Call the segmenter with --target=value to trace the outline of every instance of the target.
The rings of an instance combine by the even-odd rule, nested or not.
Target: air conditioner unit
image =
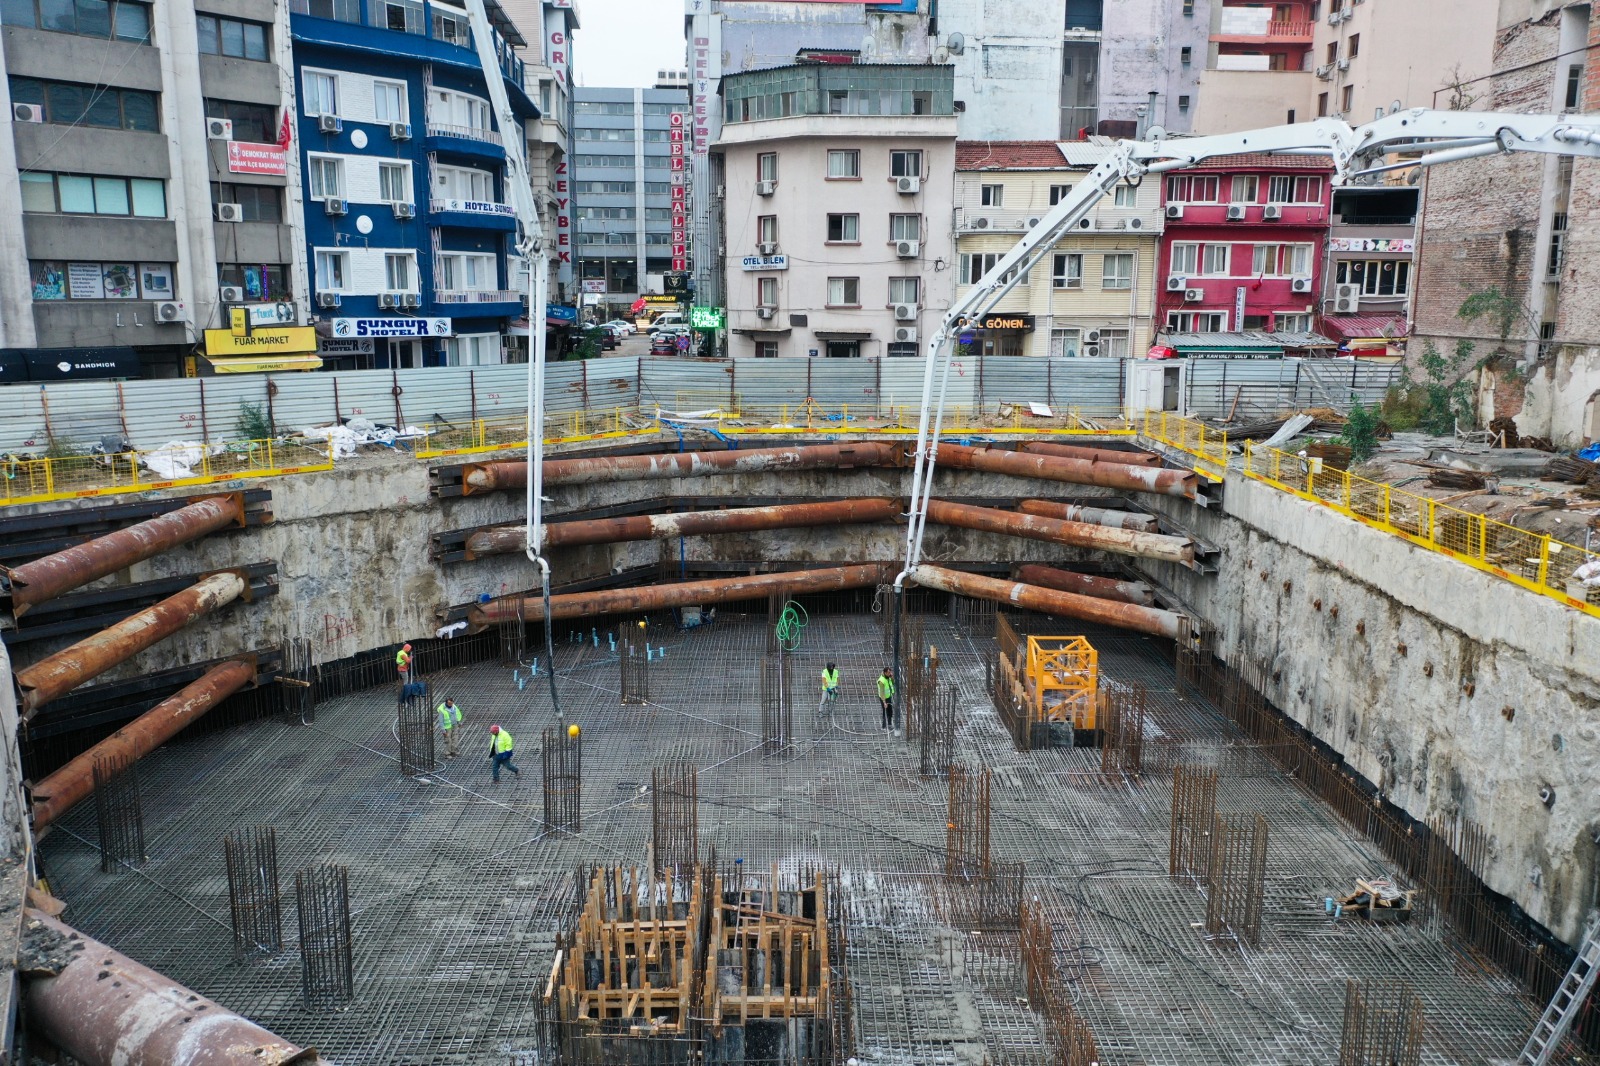
[[[1137,231],[1142,230],[1143,226],[1143,218],[1133,217],[1121,220],[1119,228],[1126,230]]]
[[[342,216],[348,214],[348,206],[346,201],[340,198],[333,197],[329,197],[324,200],[324,208],[327,215],[332,216]]]
[[[1332,11],[1327,17],[1328,26],[1336,26],[1342,21],[1342,17],[1340,11]]]
[[[1184,217],[1184,205],[1180,204],[1170,204],[1165,207],[1165,217],[1169,219],[1180,219]]]
[[[1341,21],[1348,21],[1354,18],[1353,8],[1346,8],[1339,13]]]
[[[1246,216],[1246,206],[1242,204],[1230,204],[1226,210],[1226,219],[1229,221],[1243,221]]]
[[[757,307],[756,311],[758,318],[764,320],[769,320],[773,318],[776,312],[776,308],[768,306]]]
[[[316,301],[319,308],[326,309],[338,309],[342,303],[342,298],[339,293],[329,292],[320,292],[316,294]]]
[[[760,256],[771,256],[776,254],[778,250],[778,246],[777,242],[760,242],[757,246]]]
[[[1098,357],[1100,354],[1100,345],[1092,343],[1085,345],[1083,352],[1086,357]]]
[[[1167,291],[1181,291],[1187,288],[1187,280],[1184,276],[1172,275],[1168,277],[1166,287]]]
[[[1335,307],[1336,313],[1351,314],[1358,312],[1360,304],[1361,288],[1359,284],[1340,284],[1335,287]]]
[[[896,192],[902,194],[915,194],[920,192],[921,178],[917,176],[903,176],[896,179]]]
[[[1295,293],[1309,293],[1312,289],[1312,279],[1309,277],[1294,277],[1291,282],[1291,290]]]
[[[401,305],[401,294],[394,292],[384,292],[378,294],[377,302],[379,307],[385,309],[398,309]]]
[[[1184,298],[1185,302],[1202,302],[1205,297],[1205,293],[1203,289],[1193,288],[1189,288],[1184,291]]]
[[[324,114],[318,116],[318,125],[319,131],[325,134],[335,134],[342,133],[343,127],[342,118],[336,115]]]
[[[38,104],[18,103],[13,105],[14,120],[18,122],[43,123],[44,118],[43,108]]]
[[[176,301],[156,302],[153,306],[153,316],[158,323],[174,323],[188,321],[189,316],[183,303]]]
[[[1101,337],[1101,332],[1098,330],[1089,330],[1085,335],[1085,341],[1088,343],[1095,343],[1099,341]]]
[[[217,221],[234,223],[243,221],[241,205],[236,203],[217,203],[215,207]]]
[[[1026,220],[1026,228],[1031,229],[1037,227],[1042,222],[1042,218],[1038,217],[1032,217]]]
[[[407,309],[416,309],[420,307],[421,302],[419,293],[408,292],[401,294],[401,305]]]
[[[207,119],[208,139],[229,141],[233,139],[233,124],[230,120],[220,119]]]
[[[412,139],[412,129],[411,124],[403,122],[392,122],[390,126],[392,140],[399,141],[405,141]]]
[[[236,286],[219,286],[219,297],[222,303],[238,303],[244,301],[244,291],[242,287]]]
[[[916,343],[918,340],[918,330],[914,327],[897,327],[894,331],[894,339],[896,343]]]
[[[1342,72],[1348,71],[1350,68],[1350,59],[1339,59],[1336,63],[1337,69]]]
[[[899,258],[916,258],[920,253],[920,242],[913,240],[901,240],[896,242],[896,253]]]
[[[967,227],[970,229],[980,230],[989,228],[991,224],[989,217],[980,216],[967,219]]]
[[[1321,80],[1328,80],[1331,78],[1333,66],[1325,64],[1315,68],[1315,77]]]
[[[756,195],[765,197],[774,195],[777,183],[775,180],[765,180],[756,182]]]
[[[1280,205],[1270,204],[1263,207],[1263,221],[1270,221],[1280,220],[1282,217],[1282,209]]]
[[[917,317],[917,313],[918,309],[916,304],[902,303],[893,305],[894,316],[896,321],[915,321]]]
[[[416,213],[416,209],[414,204],[402,202],[395,202],[391,204],[393,212],[395,218],[402,220],[413,219]]]
[[[1079,229],[1086,230],[1094,228],[1095,223],[1090,217],[1083,217],[1077,224]]]

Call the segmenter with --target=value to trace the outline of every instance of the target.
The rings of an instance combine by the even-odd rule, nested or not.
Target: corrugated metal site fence
[[[1191,360],[1188,366],[1185,393],[1185,413],[1202,418],[1227,416],[1231,411],[1245,420],[1268,418],[1287,410],[1328,407],[1344,412],[1355,399],[1369,406],[1381,401],[1391,386],[1398,384],[1403,370],[1398,363],[1351,359],[1285,359],[1281,360]]]

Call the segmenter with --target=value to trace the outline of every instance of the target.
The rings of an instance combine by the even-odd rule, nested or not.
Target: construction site
[[[424,460],[379,454],[225,493],[178,490],[1,513],[20,786],[11,796],[18,840],[38,840],[19,927],[20,1052],[48,1062],[178,1061],[183,1039],[279,1062],[601,1064],[1408,1064],[1587,1060],[1600,1031],[1587,999],[1597,851],[1592,789],[1595,610],[1550,563],[1519,588],[1499,564],[1401,537],[1401,500],[1385,495],[1386,523],[1370,521],[1349,474],[1247,444],[1243,460],[1197,422],[1062,418],[1024,433],[939,447],[924,560],[896,592],[911,460],[893,434],[772,436],[697,451],[648,436],[567,446],[543,462],[551,599],[540,598],[519,517],[528,464],[513,451]],[[142,991],[137,1037],[107,975]],[[453,737],[438,728],[447,697],[464,712]],[[1427,536],[1459,535],[1442,507]],[[1514,548],[1558,559],[1560,540]],[[133,1039],[150,1058],[116,1059]]]

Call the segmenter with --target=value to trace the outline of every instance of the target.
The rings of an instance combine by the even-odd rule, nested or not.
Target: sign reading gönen
[[[331,321],[334,338],[390,338],[447,337],[452,335],[452,320],[445,318],[336,318]]]
[[[207,356],[307,353],[316,351],[317,341],[314,327],[268,327],[255,329],[247,335],[236,335],[229,329],[205,329],[205,347]]]

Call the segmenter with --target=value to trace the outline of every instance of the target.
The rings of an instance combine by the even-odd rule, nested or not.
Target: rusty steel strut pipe
[[[795,504],[552,523],[545,526],[544,547],[556,547],[623,542],[696,535],[729,533],[842,524],[891,521],[900,514],[901,505],[892,499],[870,498],[821,503]],[[466,548],[474,556],[523,551],[526,537],[523,527],[506,526],[476,531],[467,538]]]
[[[203,499],[173,511],[18,566],[11,571],[13,611],[16,616],[59,595],[241,520],[244,512],[240,496],[230,495]]]
[[[55,1045],[86,1066],[289,1066],[324,1062],[314,1050],[297,1047],[239,1015],[31,907],[24,912],[20,960],[29,1025],[37,1028]]]
[[[1038,564],[1025,564],[1018,568],[1015,577],[1020,583],[1149,607],[1156,604],[1154,589],[1147,584],[1078,573]]]
[[[238,572],[225,572],[211,575],[188,588],[16,673],[24,721],[32,717],[40,707],[171,635],[197,619],[239,598],[246,591],[246,579]]]
[[[94,787],[93,768],[96,760],[115,756],[137,761],[206,713],[223,700],[248,684],[256,677],[256,665],[251,661],[237,660],[215,666],[201,677],[79,755],[41,781],[33,790],[33,824],[37,832],[92,793]]]
[[[1021,513],[1148,533],[1159,532],[1159,520],[1153,516],[1124,511],[1069,504],[1046,500],[1024,500],[1019,502],[1017,510]]]
[[[1015,605],[1048,614],[1088,621],[1177,640],[1186,638],[1190,622],[1185,616],[1161,609],[1111,601],[1022,583],[991,578],[922,564],[911,569],[910,577],[916,584],[948,592]]]
[[[1098,448],[1049,442],[1026,442],[1021,445],[1021,450],[1036,454],[1139,466],[1161,466],[1162,458],[1150,452]]]
[[[1189,470],[1144,467],[943,443],[938,446],[937,464],[943,467],[1091,485],[1122,490],[1146,492],[1195,500],[1198,489],[1198,476]]]
[[[1183,538],[1127,530],[932,499],[928,502],[927,516],[930,521],[945,525],[977,530],[1183,564],[1192,564],[1194,557],[1193,543]]]
[[[543,468],[545,486],[706,476],[727,473],[756,473],[894,466],[899,463],[903,448],[889,442],[861,442],[795,447],[545,460]],[[525,487],[528,463],[518,460],[466,464],[463,468],[463,491],[465,495]]]
[[[889,580],[889,564],[865,564],[813,570],[723,578],[551,596],[551,618],[564,619],[762,598],[772,594],[790,595],[871,587]],[[543,599],[538,596],[500,598],[470,609],[467,617],[474,630],[490,624],[519,621],[534,622],[544,619]]]

